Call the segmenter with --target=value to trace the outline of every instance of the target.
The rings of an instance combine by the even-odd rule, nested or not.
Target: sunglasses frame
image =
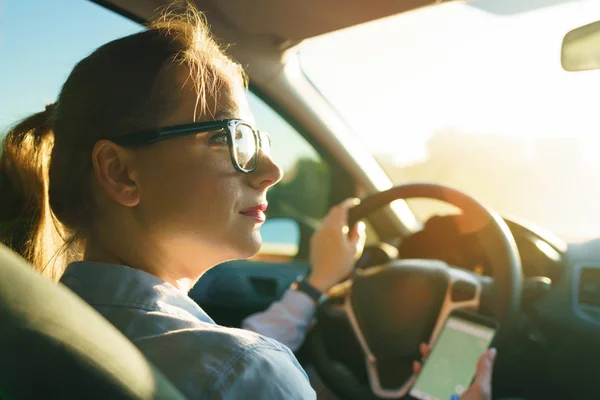
[[[228,136],[228,144],[231,160],[234,167],[237,171],[247,174],[253,172],[256,168],[258,164],[259,152],[263,147],[263,139],[268,140],[270,145],[270,139],[269,135],[254,128],[249,122],[239,119],[225,119],[213,121],[192,123],[157,128],[139,131],[107,139],[117,144],[127,147],[135,147],[153,144],[168,139],[200,133],[220,130],[224,129]],[[239,125],[244,125],[250,128],[253,133],[256,151],[255,152],[253,165],[249,168],[243,168],[239,163],[237,155],[234,135]]]

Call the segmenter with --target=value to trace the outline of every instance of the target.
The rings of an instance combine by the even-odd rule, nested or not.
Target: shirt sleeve
[[[285,345],[293,351],[297,350],[305,340],[306,334],[309,327],[313,320],[316,308],[315,302],[306,294],[295,290],[287,290],[281,300],[275,302],[265,311],[251,315],[242,322],[242,328],[253,331],[276,340]]]
[[[290,349],[276,341],[246,330],[222,327],[210,324],[204,326],[190,327],[139,338],[133,342],[151,362],[189,399],[216,400],[235,399],[268,400],[274,399],[297,400],[315,400],[316,395],[305,372]]]
[[[260,400],[285,399],[290,400],[316,400],[316,394],[311,386],[306,374],[288,348],[278,350],[274,349],[256,348],[246,352],[222,374],[213,387],[207,398],[213,400],[237,399],[245,397]]]

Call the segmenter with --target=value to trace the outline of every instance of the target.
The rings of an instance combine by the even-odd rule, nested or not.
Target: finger
[[[364,249],[366,242],[367,237],[366,234],[366,225],[361,221],[358,225],[358,240],[356,244],[355,245],[356,253],[359,257],[361,255]]]
[[[364,222],[360,221],[357,224],[351,228],[348,235],[349,237],[350,243],[354,246],[355,246],[362,240],[360,239],[366,238],[366,225]]]
[[[413,361],[412,369],[414,374],[417,375],[421,372],[422,366],[422,364],[417,361]]]
[[[358,198],[348,198],[331,209],[331,213],[333,218],[338,222],[340,226],[346,226],[348,223],[348,213],[349,209],[361,203]]]
[[[361,202],[359,198],[351,197],[353,198],[348,198],[341,202],[338,206],[342,209],[347,211],[348,210],[353,207],[358,205]]]
[[[333,206],[323,218],[321,221],[320,226],[325,227],[332,227],[337,226],[339,225],[338,221],[339,217],[337,214],[337,206]]]
[[[421,343],[419,346],[419,350],[423,359],[427,359],[429,355],[430,351],[430,346],[426,343]]]
[[[494,361],[496,357],[496,350],[492,348],[486,351],[480,358],[477,365],[475,380],[469,388],[460,398],[462,400],[491,400],[491,383]]]
[[[474,384],[475,384],[484,388],[488,388],[491,384],[491,382],[493,371],[493,367],[496,356],[496,349],[492,348],[486,351],[480,358],[478,362]]]

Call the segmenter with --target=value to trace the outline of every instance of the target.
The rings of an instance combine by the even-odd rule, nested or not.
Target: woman
[[[166,14],[143,32],[108,43],[77,64],[66,81],[55,104],[19,123],[6,137],[0,168],[3,222],[26,218],[31,222],[25,236],[26,256],[45,276],[58,279],[94,307],[129,338],[189,398],[236,398],[249,395],[257,399],[308,399],[316,396],[290,348],[253,332],[217,326],[186,294],[207,269],[227,260],[251,257],[261,246],[260,226],[264,219],[267,189],[281,180],[281,171],[268,155],[270,139],[252,127],[252,118],[244,95],[245,77],[240,66],[224,55],[209,34],[199,14],[190,9],[183,17]],[[331,211],[313,243],[311,259],[314,271],[307,281],[315,289],[325,291],[351,269],[363,235],[357,226],[347,232],[346,213],[354,201],[350,199]],[[256,316],[254,330],[285,325],[285,315],[292,315],[298,302],[283,300],[269,312],[273,319]],[[269,330],[282,341],[291,341],[275,329]],[[300,318],[307,324],[311,311]]]

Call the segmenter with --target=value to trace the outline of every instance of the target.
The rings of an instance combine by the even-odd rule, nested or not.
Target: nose
[[[251,186],[261,191],[265,190],[279,182],[283,176],[283,171],[273,160],[270,156],[261,149],[259,152],[259,157],[257,166],[255,170],[247,176]]]

